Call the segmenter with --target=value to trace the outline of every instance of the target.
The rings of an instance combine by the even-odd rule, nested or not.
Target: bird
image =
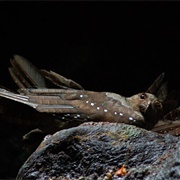
[[[10,60],[11,66],[9,68],[9,72],[12,78],[18,87],[16,92],[13,91],[1,86],[0,91],[0,102],[1,106],[0,110],[1,118],[7,119],[12,121],[15,123],[22,123],[26,125],[33,125],[47,132],[52,132],[66,128],[72,127],[82,123],[91,121],[100,122],[110,122],[123,123],[150,130],[155,126],[162,115],[163,107],[161,99],[156,96],[154,92],[157,90],[164,77],[164,72],[156,79],[154,84],[148,88],[145,92],[138,93],[129,97],[124,96],[116,93],[103,91],[104,92],[98,92],[84,89],[80,84],[57,73],[51,70],[39,69],[28,60],[20,55],[15,54]],[[162,97],[162,92],[157,95]]]

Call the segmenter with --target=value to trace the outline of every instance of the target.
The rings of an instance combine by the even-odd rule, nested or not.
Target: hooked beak
[[[160,101],[156,100],[155,101],[151,102],[153,101],[149,101],[145,103],[140,105],[139,108],[142,113],[146,113],[148,109],[151,109],[156,112],[159,111],[163,110],[162,109],[162,103]]]
[[[163,110],[163,107],[161,102],[157,100],[153,103],[153,108],[158,111]]]
[[[163,110],[161,102],[157,100],[154,101],[150,103],[149,101],[146,105],[147,106],[143,106],[142,104],[141,109],[143,116],[144,114],[145,120],[145,125],[144,123],[143,128],[148,129],[149,129],[149,130],[153,128],[158,121],[159,119],[162,115],[162,110]]]

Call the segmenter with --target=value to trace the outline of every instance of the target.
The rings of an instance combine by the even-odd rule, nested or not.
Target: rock
[[[114,123],[106,123],[98,122],[100,123],[89,122],[76,127],[62,130],[52,135],[46,136],[34,153],[30,156],[20,169],[17,175],[17,180],[30,179],[42,180],[46,179],[75,180],[79,179],[89,180],[98,179],[96,180],[137,179],[148,179],[146,180],[155,179],[180,179],[180,163],[179,156],[180,152],[179,143],[179,138],[168,134],[164,135],[149,131],[130,125]]]

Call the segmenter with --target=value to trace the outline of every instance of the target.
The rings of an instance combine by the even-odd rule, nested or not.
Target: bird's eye
[[[140,99],[144,99],[148,96],[147,95],[143,93],[143,94],[140,95]]]

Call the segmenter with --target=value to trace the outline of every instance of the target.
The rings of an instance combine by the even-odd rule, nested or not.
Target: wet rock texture
[[[170,135],[165,135],[159,134],[129,125],[112,123],[91,123],[85,123],[77,127],[62,130],[52,135],[46,136],[35,152],[31,155],[20,169],[17,176],[17,180],[26,179],[42,179],[79,180],[103,180],[136,179],[144,179],[149,180],[156,179],[180,179],[180,158],[179,137],[175,137]],[[121,165],[125,165],[126,172],[124,175],[115,173],[123,166]]]

